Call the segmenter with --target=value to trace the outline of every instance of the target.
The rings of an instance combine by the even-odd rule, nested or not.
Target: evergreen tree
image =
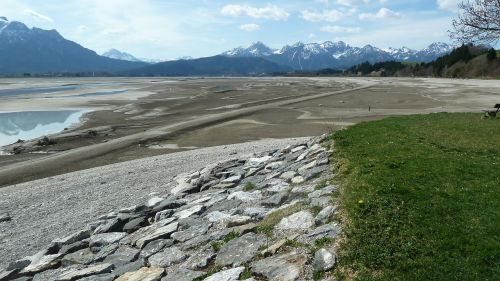
[[[495,49],[494,48],[490,48],[492,49],[489,49],[487,55],[487,59],[488,61],[492,61],[496,59],[497,57],[497,53]]]

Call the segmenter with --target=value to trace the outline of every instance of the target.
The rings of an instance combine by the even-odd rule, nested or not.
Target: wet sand
[[[58,92],[50,99],[33,95],[21,99],[3,98],[0,104],[0,111],[21,109],[85,108],[93,111],[85,116],[86,121],[79,127],[66,131],[61,135],[52,136],[56,144],[44,146],[30,145],[29,149],[47,154],[24,153],[0,157],[0,186],[32,180],[78,170],[157,155],[204,147],[237,143],[268,138],[284,138],[317,135],[342,128],[359,122],[383,118],[390,115],[417,114],[446,111],[451,112],[478,112],[500,101],[500,81],[488,80],[419,79],[401,78],[191,78],[187,79],[123,78],[87,79],[33,79],[21,84],[17,79],[5,82],[36,86],[85,85],[81,88]],[[116,90],[129,89],[127,93],[93,96],[80,96],[86,93]]]

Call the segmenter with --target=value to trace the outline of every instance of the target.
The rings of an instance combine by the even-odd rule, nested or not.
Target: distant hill
[[[25,24],[15,21],[8,21],[5,17],[0,17],[0,74],[5,75],[21,75],[25,73],[35,74],[58,73],[97,72],[98,73],[123,71],[128,69],[137,68],[145,65],[147,63],[118,60],[100,56],[93,51],[85,48],[78,44],[64,38],[55,30],[45,30],[37,28],[28,28]]]
[[[236,57],[215,56],[210,57],[188,60],[169,61],[143,67],[129,71],[121,72],[125,75],[138,76],[233,76],[260,75],[292,71],[289,67],[279,65],[261,58],[253,57]]]
[[[367,61],[371,63],[393,60],[400,61],[423,62],[428,62],[448,53],[454,48],[450,45],[445,43],[434,43],[427,47],[421,50],[415,50],[405,47],[398,49],[391,48],[383,50],[370,45],[362,47],[353,47],[341,41],[337,42],[326,41],[322,43],[311,43],[305,44],[301,42],[291,45],[287,45],[279,49],[272,49],[261,42],[257,42],[246,48],[241,47],[222,53],[223,56],[232,57],[261,57],[279,64],[291,67],[295,70],[316,70],[328,68],[335,69],[346,69],[354,65]]]
[[[464,45],[455,49],[449,54],[442,56],[431,62],[427,63],[409,63],[393,61],[381,62],[373,64],[367,62],[354,66],[347,70],[341,73],[334,73],[338,75],[379,76],[406,76],[435,77],[464,78],[500,78],[500,60],[497,56],[497,51],[481,46],[470,45]],[[321,72],[316,72],[317,75],[321,75]]]

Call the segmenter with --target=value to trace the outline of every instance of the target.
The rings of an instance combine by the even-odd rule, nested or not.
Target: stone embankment
[[[68,236],[54,241],[36,254],[12,263],[0,273],[0,281],[7,280],[65,281],[74,280],[116,280],[120,281],[145,280],[179,281],[190,280],[281,280],[334,280],[326,273],[335,266],[334,240],[340,232],[340,227],[333,219],[337,209],[332,196],[338,188],[329,182],[332,176],[329,164],[330,152],[323,145],[324,137],[314,139],[304,143],[242,159],[233,159],[215,164],[198,171],[178,175],[165,190],[165,194],[158,194],[143,204],[122,209],[98,218],[84,229]]]

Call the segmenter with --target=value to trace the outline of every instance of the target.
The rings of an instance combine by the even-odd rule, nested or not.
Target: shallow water
[[[79,88],[79,86],[73,85],[65,85],[67,86],[45,87],[21,88],[15,89],[0,89],[0,97],[5,97],[21,95],[32,94],[52,93],[66,91],[75,90]]]
[[[61,110],[59,111],[34,111],[12,112],[0,113],[0,147],[6,145],[13,143],[20,139],[27,140],[37,138],[46,135],[60,132],[67,128],[79,123],[82,116],[86,111],[84,110]]]

